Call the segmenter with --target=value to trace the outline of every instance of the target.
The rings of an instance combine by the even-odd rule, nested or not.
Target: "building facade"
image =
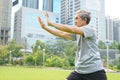
[[[106,38],[109,42],[111,42],[115,41],[120,42],[120,20],[116,18],[113,18],[109,16],[107,16],[106,19],[106,35],[107,33]]]
[[[10,39],[13,39],[14,30],[13,32],[14,28],[14,20],[15,12],[17,11],[22,7],[27,7],[35,9],[39,9],[39,0],[17,0],[17,3],[15,4],[16,5],[12,7],[12,13],[11,26],[11,34]],[[16,2],[16,1],[13,1],[13,3]]]
[[[113,35],[113,40],[119,42],[120,44],[120,20],[118,19],[114,19],[113,22],[113,33],[114,37]]]
[[[41,40],[43,42],[51,41],[52,39],[52,41],[57,39],[57,38],[41,28],[39,23],[38,20],[38,16],[39,16],[44,20],[42,21],[47,22],[46,19],[45,15],[45,11],[41,11],[34,9],[23,7],[15,13],[15,17],[14,30],[14,38],[17,43],[17,44],[25,46],[23,45],[27,45],[27,49],[31,49],[31,47],[36,41],[37,40]],[[54,22],[59,23],[59,15],[54,13],[48,12],[49,16],[50,14],[50,19]]]
[[[61,0],[61,23],[65,24],[74,25],[74,18],[75,12],[78,10],[82,10],[80,9],[86,10],[91,12],[91,21],[89,25],[90,25],[94,28],[96,29],[96,33],[98,41],[99,40],[106,40],[106,34],[105,19],[105,10],[104,10],[105,8],[104,3],[105,5],[104,0],[93,0],[95,1],[91,0]]]
[[[114,36],[113,31],[114,33],[113,26],[113,18],[112,20],[110,16],[107,16],[106,19],[106,39],[112,41],[114,40]]]
[[[74,16],[74,3],[73,5],[74,1],[75,0],[61,0],[61,23],[64,24],[73,25],[74,23],[74,18],[73,20]]]
[[[22,6],[31,8],[38,9],[39,9],[39,0],[22,0]]]
[[[0,0],[0,44],[4,45],[8,43],[9,38],[10,34],[9,35],[10,27],[11,22],[10,24],[11,20],[11,9],[12,1],[10,0]]]
[[[43,9],[44,11],[48,11],[53,12],[53,0],[43,0]]]

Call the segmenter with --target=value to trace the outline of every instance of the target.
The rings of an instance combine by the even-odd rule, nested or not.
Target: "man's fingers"
[[[45,15],[48,19],[49,17],[48,12],[46,10],[46,15]]]
[[[38,21],[41,22],[42,21],[40,17],[38,17]]]
[[[43,23],[42,19],[39,17],[38,16],[38,20],[40,23],[41,25]]]
[[[45,25],[41,18],[39,17],[38,16],[38,20],[41,26],[41,27],[45,27]]]

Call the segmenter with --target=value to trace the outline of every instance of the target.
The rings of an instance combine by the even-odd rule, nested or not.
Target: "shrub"
[[[61,67],[70,66],[70,64],[68,60],[67,59],[56,56],[51,57],[53,58],[48,58],[46,61],[46,66],[55,67]]]
[[[27,65],[31,66],[35,64],[35,61],[33,56],[32,55],[28,55],[30,56],[26,57],[25,62]]]
[[[118,66],[117,64],[117,69],[120,70],[120,63]]]

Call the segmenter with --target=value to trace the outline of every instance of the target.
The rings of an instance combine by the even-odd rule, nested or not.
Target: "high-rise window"
[[[27,7],[38,9],[39,7],[39,0],[22,0],[22,6]]]
[[[45,10],[53,12],[53,0],[43,0],[43,10]]]
[[[30,8],[33,8],[34,3],[33,0],[30,0]]]

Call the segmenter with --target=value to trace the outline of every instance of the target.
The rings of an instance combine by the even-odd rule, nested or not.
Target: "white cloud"
[[[120,0],[105,0],[105,12],[106,16],[111,16],[115,18],[120,18],[120,8],[119,10],[120,6]]]
[[[95,1],[91,0],[86,0],[86,6],[88,9],[92,9],[95,10],[100,11],[100,0],[93,0]]]

